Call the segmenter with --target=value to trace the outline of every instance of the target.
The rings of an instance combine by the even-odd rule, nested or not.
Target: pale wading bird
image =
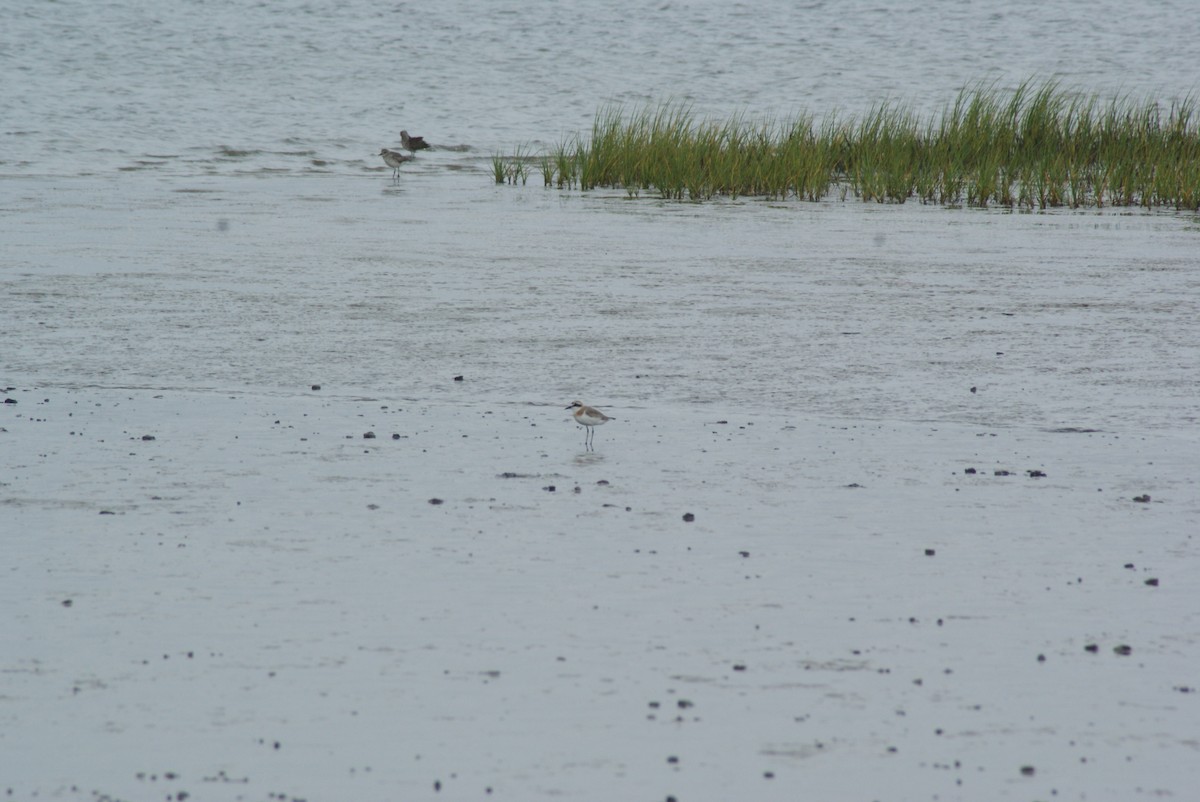
[[[405,162],[412,161],[414,157],[405,155],[396,151],[390,150],[384,147],[379,154],[383,159],[386,165],[393,168],[393,177],[399,179],[400,168]]]
[[[586,405],[577,400],[565,409],[574,409],[573,418],[577,423],[585,428],[585,447],[591,447],[594,440],[594,427],[601,425],[610,420],[614,420],[597,409]]]
[[[417,136],[410,136],[405,129],[400,132],[401,141],[403,148],[411,152],[430,148],[430,145],[425,141],[423,137]]]

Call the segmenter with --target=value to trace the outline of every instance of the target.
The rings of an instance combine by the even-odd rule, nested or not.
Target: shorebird
[[[405,162],[412,161],[414,157],[405,155],[397,151],[391,150],[383,148],[379,154],[383,159],[386,165],[393,168],[393,177],[398,179],[400,168]]]
[[[594,439],[594,427],[613,419],[593,407],[585,405],[580,401],[576,400],[565,409],[576,409],[572,416],[576,422],[586,428],[585,437],[585,447],[590,447]]]
[[[430,145],[425,141],[423,137],[417,136],[410,136],[406,130],[401,130],[400,135],[403,148],[411,152],[430,148]]]

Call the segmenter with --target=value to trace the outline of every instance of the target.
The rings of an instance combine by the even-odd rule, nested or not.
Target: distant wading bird
[[[581,401],[576,400],[565,409],[574,409],[573,417],[576,422],[585,428],[585,447],[591,447],[594,440],[594,427],[605,423],[610,420],[614,420],[597,409],[583,404]]]
[[[400,174],[400,168],[405,162],[412,161],[414,157],[405,155],[396,151],[390,150],[384,147],[379,154],[383,159],[386,165],[393,168],[393,177],[398,179]]]
[[[417,136],[410,136],[405,129],[400,132],[401,141],[403,148],[413,153],[418,150],[428,149],[431,146],[425,141],[423,137]]]

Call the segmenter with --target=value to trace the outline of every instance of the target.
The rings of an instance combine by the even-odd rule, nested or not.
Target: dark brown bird
[[[425,141],[423,137],[415,136],[410,136],[405,129],[400,132],[401,141],[403,148],[411,152],[430,148],[430,145]]]

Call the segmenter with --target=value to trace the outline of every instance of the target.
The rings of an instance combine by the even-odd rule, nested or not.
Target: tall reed
[[[688,105],[668,103],[627,114],[619,106],[605,106],[596,113],[589,136],[566,139],[538,159],[546,186],[587,190],[622,187],[631,198],[647,192],[669,199],[705,200],[715,196],[822,199],[834,193],[882,203],[918,202],[1039,209],[1063,206],[1163,206],[1194,210],[1200,208],[1200,125],[1193,96],[1166,105],[1151,99],[1114,98],[1106,103],[1097,96],[1068,91],[1053,81],[1035,85],[1028,81],[1005,93],[992,86],[965,87],[940,114],[923,119],[902,104],[878,103],[858,118],[831,113],[818,122],[807,113],[789,121],[754,122],[739,113],[724,121],[697,118]],[[524,182],[528,158],[521,152],[493,167],[498,181]]]

